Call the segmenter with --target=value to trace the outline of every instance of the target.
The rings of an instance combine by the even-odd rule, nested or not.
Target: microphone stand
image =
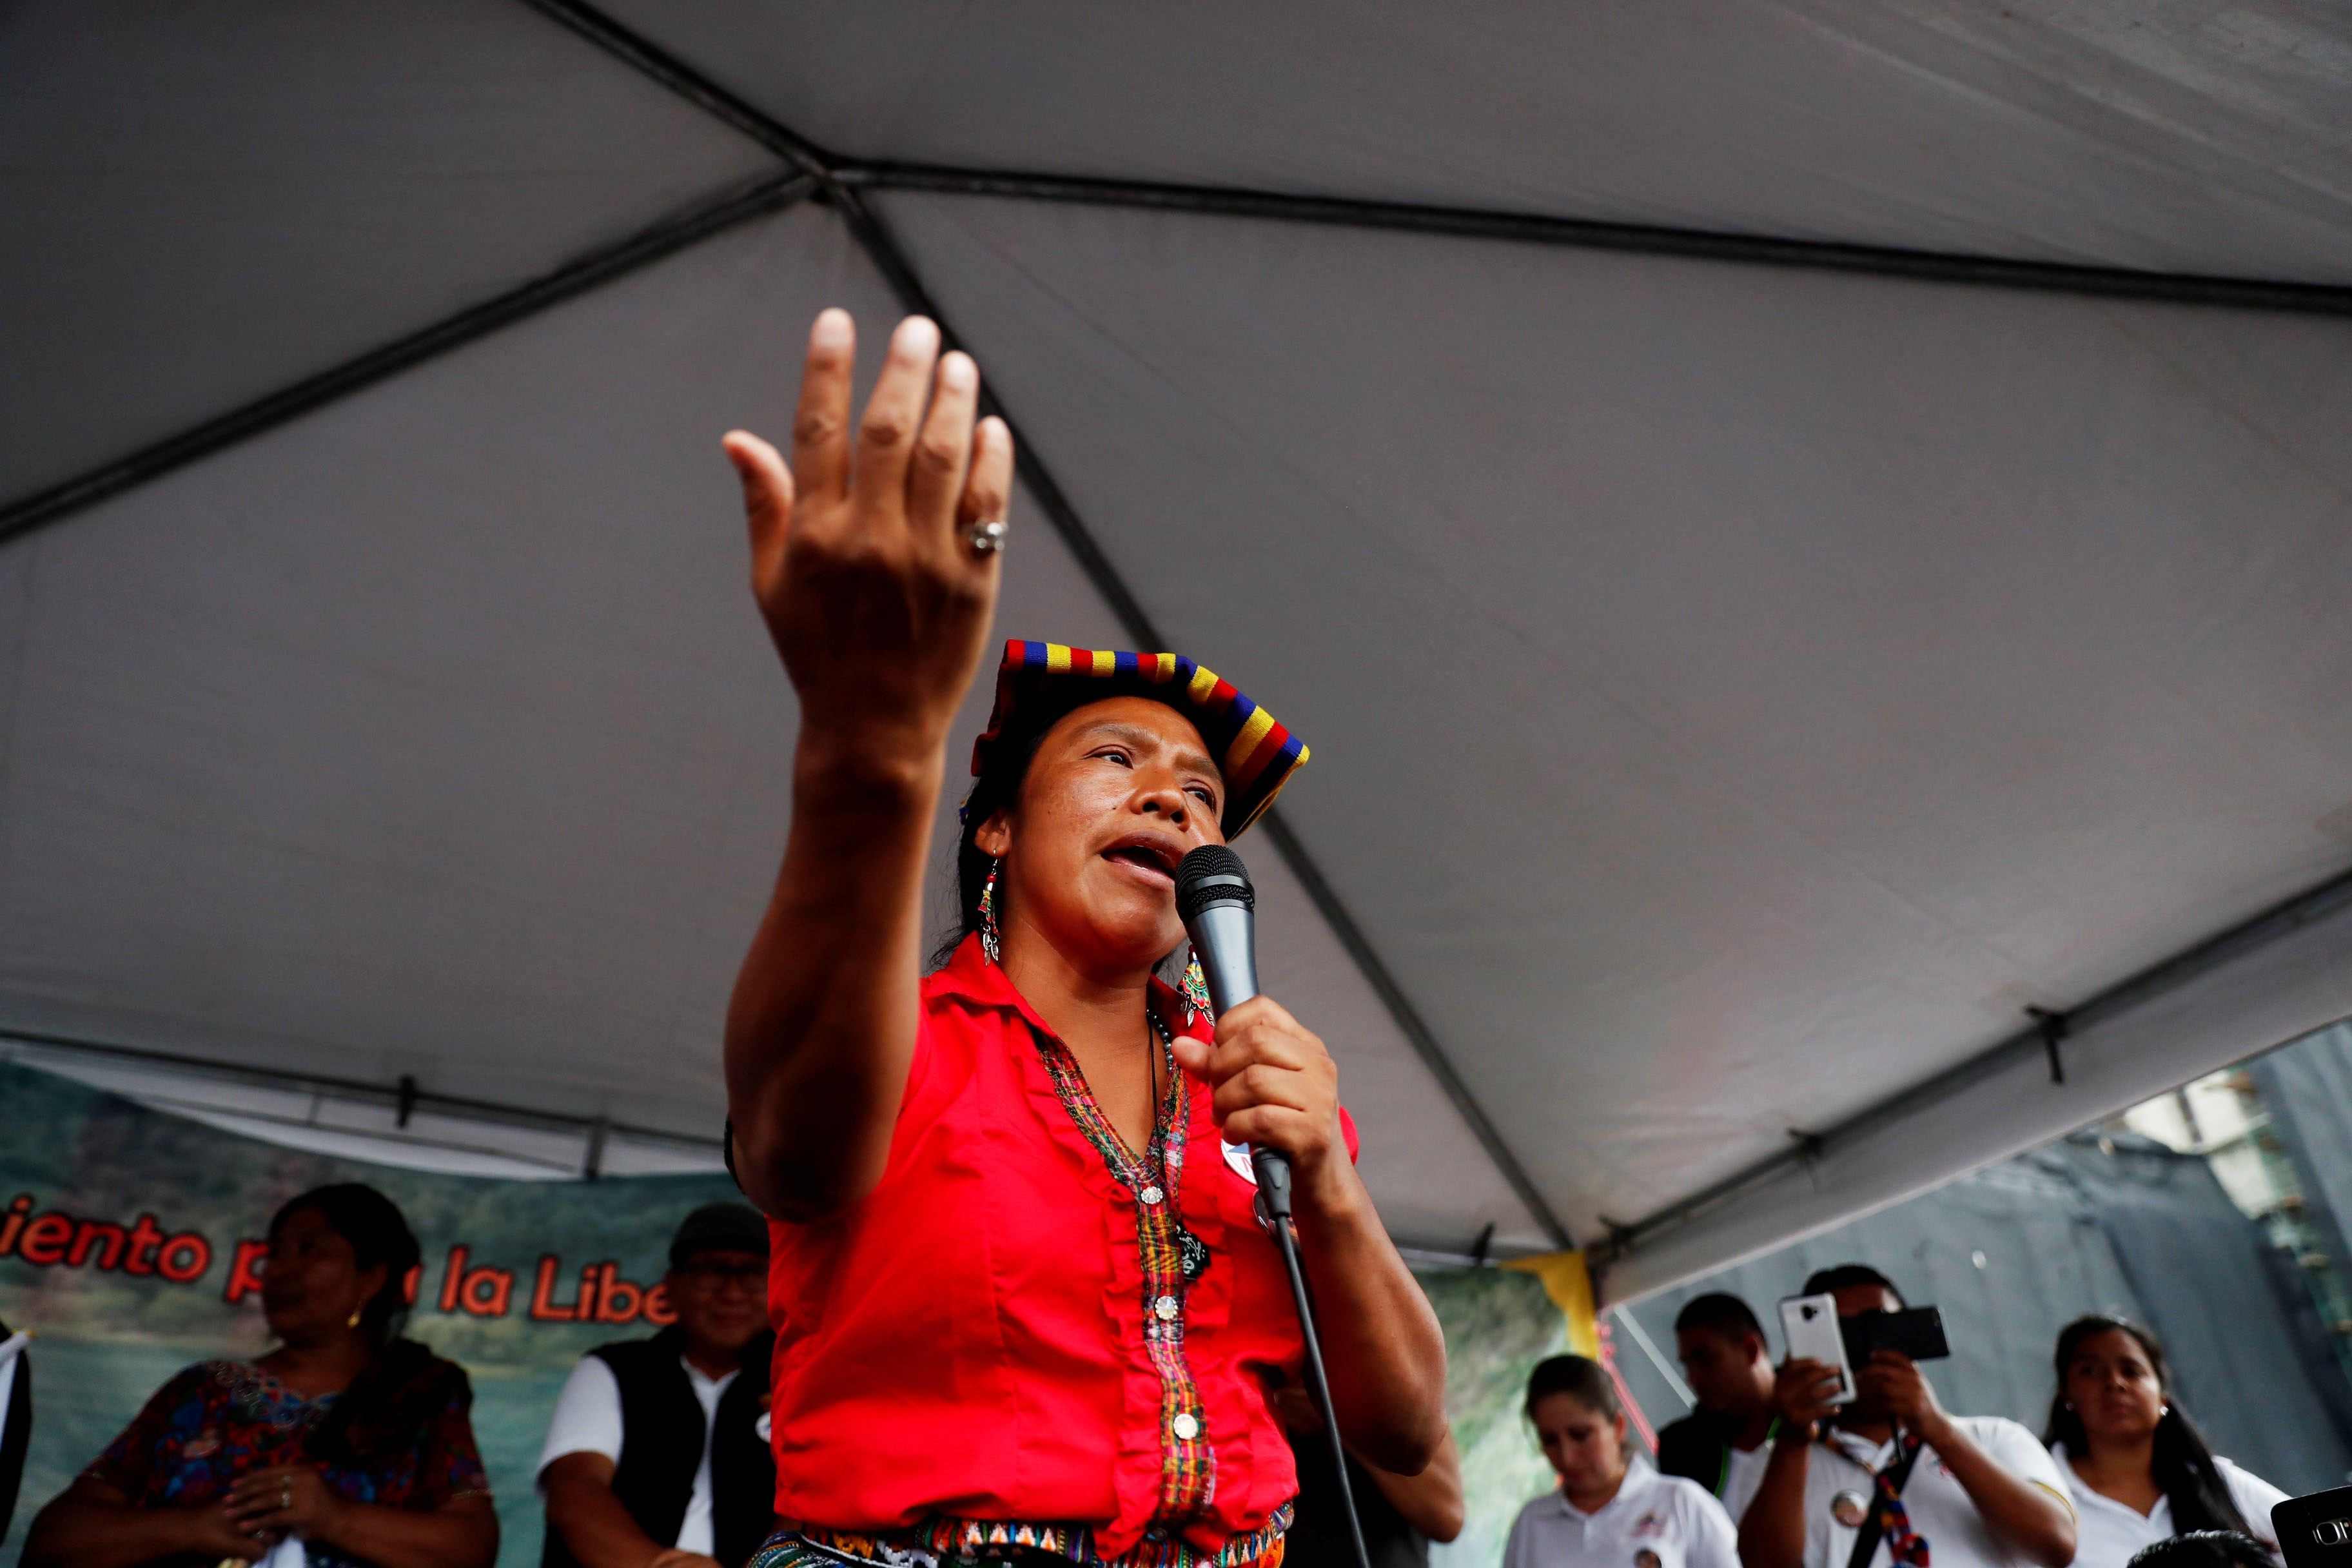
[[[1352,1492],[1345,1451],[1323,1362],[1311,1300],[1291,1223],[1292,1208],[1291,1172],[1287,1157],[1278,1152],[1253,1147],[1252,1163],[1258,1178],[1258,1191],[1287,1275],[1302,1335],[1309,1391],[1323,1419],[1325,1436],[1330,1447],[1340,1501],[1358,1568],[1370,1568]]]

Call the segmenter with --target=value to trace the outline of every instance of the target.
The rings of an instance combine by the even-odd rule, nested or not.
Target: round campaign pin
[[[1831,1514],[1837,1523],[1847,1528],[1859,1528],[1867,1517],[1867,1499],[1858,1491],[1849,1489],[1837,1492],[1832,1500],[1830,1506]]]
[[[1220,1140],[1223,1160],[1230,1169],[1255,1186],[1256,1180],[1250,1147],[1246,1144]]]

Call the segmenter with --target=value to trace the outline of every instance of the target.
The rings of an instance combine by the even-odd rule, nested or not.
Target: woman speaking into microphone
[[[1301,1375],[1302,1339],[1276,1247],[1256,1221],[1245,1144],[1281,1150],[1294,1167],[1296,1222],[1344,1438],[1367,1464],[1415,1474],[1443,1441],[1444,1346],[1436,1322],[1358,1180],[1333,1062],[1320,1040],[1265,996],[1211,1021],[1197,986],[1167,987],[1153,973],[1182,942],[1173,882],[1182,855],[1241,833],[1305,759],[1305,749],[1232,687],[1186,660],[1013,642],[1005,652],[957,848],[962,933],[942,968],[925,977],[920,900],[952,721],[984,655],[1002,565],[1013,453],[1003,421],[977,418],[978,371],[920,317],[898,325],[862,417],[852,426],[853,326],[831,310],[813,328],[789,467],[770,445],[740,431],[726,440],[747,499],[755,595],[800,700],[791,824],[776,889],[735,987],[725,1044],[734,1170],[772,1221],[772,1420],[782,1531],[754,1563],[1040,1561],[1158,1568],[1273,1568],[1297,1488],[1290,1448],[1265,1394]]]

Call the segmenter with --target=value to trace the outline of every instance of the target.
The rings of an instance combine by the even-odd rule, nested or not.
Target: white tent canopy
[[[1870,1208],[2352,1009],[2352,18],[2323,5],[1696,3],[1604,14],[1539,6],[1129,7],[445,0],[386,8],[19,0],[0,29],[0,1032],[49,1051],[221,1070],[470,1114],[708,1148],[722,1108],[716,1045],[728,985],[780,849],[793,711],[749,601],[724,428],[781,429],[809,316],[843,302],[868,333],[919,303],[975,353],[1024,445],[1001,633],[1188,652],[1236,680],[1307,738],[1316,758],[1252,840],[1268,985],[1332,1042],[1391,1230],[1433,1248],[1599,1247],[1622,1297]]]

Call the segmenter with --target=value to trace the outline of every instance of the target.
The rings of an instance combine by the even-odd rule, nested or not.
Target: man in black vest
[[[741,1204],[713,1204],[688,1215],[671,1244],[665,1291],[677,1321],[651,1338],[602,1346],[582,1359],[560,1397],[538,1473],[548,1521],[541,1568],[740,1568],[772,1530],[774,1471],[766,1436],[767,1360],[772,1340],[764,1302],[769,1236],[761,1215]]]
[[[1737,1525],[1760,1482],[1778,1421],[1773,1402],[1776,1378],[1762,1328],[1750,1308],[1739,1297],[1712,1292],[1687,1302],[1675,1321],[1677,1349],[1696,1408],[1658,1433],[1657,1469],[1700,1482],[1717,1495]]]

